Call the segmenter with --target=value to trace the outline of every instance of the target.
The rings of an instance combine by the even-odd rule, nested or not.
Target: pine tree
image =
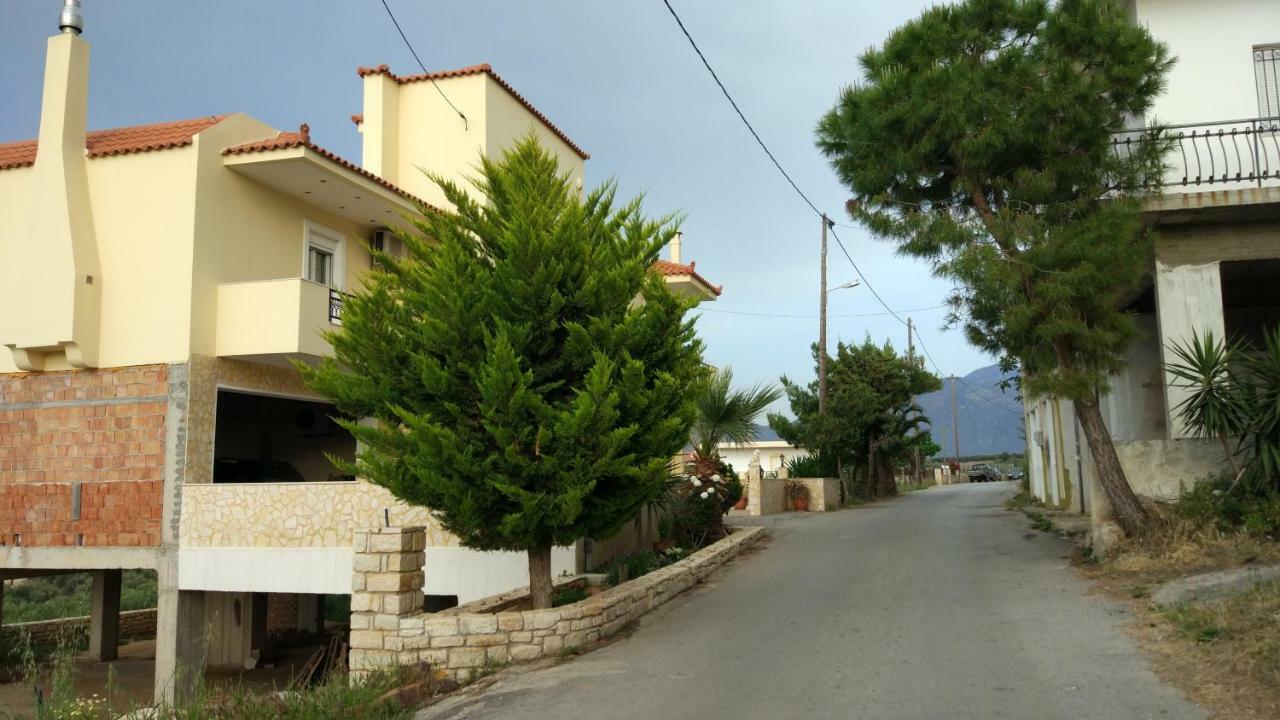
[[[862,55],[863,82],[845,89],[818,127],[816,143],[854,194],[850,213],[878,234],[895,240],[903,253],[931,261],[935,274],[956,281],[954,303],[971,342],[1002,357],[1005,367],[1021,366],[1024,394],[1051,394],[1073,400],[1103,487],[1121,525],[1132,532],[1147,515],[1128,484],[1098,406],[1109,376],[1123,368],[1124,352],[1137,331],[1130,315],[1120,311],[1125,297],[1139,285],[1149,265],[1153,241],[1140,219],[1140,195],[1158,185],[1166,142],[1157,131],[1136,138],[1127,152],[1116,152],[1111,135],[1148,111],[1172,62],[1163,46],[1127,17],[1124,8],[1111,0],[971,0],[931,9],[893,32],[881,48]]]
[[[548,153],[529,136],[496,161],[482,157],[472,183],[481,201],[457,184],[434,176],[454,211],[423,208],[411,232],[400,233],[408,253],[403,259],[379,254],[384,269],[369,274],[363,288],[345,300],[342,331],[329,335],[336,356],[302,372],[312,388],[331,398],[345,415],[377,421],[345,424],[363,447],[351,469],[408,503],[431,508],[436,519],[468,548],[528,552],[532,606],[550,607],[552,546],[611,535],[662,492],[671,459],[686,443],[694,416],[690,389],[703,372],[701,347],[685,314],[691,302],[675,297],[649,268],[675,230],[674,218],[646,219],[638,199],[619,205],[611,182],[583,196]]]

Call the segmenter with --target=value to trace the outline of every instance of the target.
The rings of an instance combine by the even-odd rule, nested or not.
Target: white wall
[[[293,548],[238,548],[182,547],[179,552],[179,589],[186,590],[331,594],[351,593],[352,551],[350,547]],[[430,547],[426,549],[424,593],[436,595],[457,595],[461,604],[528,585],[527,555],[514,552],[486,552],[454,547]],[[554,549],[552,555],[552,576],[576,572],[576,548],[568,546]]]
[[[1166,125],[1257,117],[1258,110],[1252,53],[1253,46],[1280,42],[1280,1],[1266,0],[1135,0],[1136,20],[1147,27],[1155,37],[1166,44],[1178,61],[1169,73],[1166,93],[1155,104],[1154,117]]]
[[[808,456],[807,452],[791,445],[784,441],[760,441],[755,443],[740,445],[722,445],[717,449],[723,460],[732,467],[739,476],[744,476],[755,451],[759,449],[761,466],[766,472],[778,470],[782,465],[782,456],[791,459]]]

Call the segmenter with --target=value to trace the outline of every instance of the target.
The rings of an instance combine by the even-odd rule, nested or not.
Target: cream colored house
[[[1101,408],[1130,482],[1139,494],[1164,500],[1175,499],[1182,489],[1221,470],[1226,462],[1219,442],[1194,437],[1177,416],[1177,407],[1186,394],[1163,369],[1175,359],[1171,347],[1203,332],[1259,343],[1262,330],[1280,321],[1280,146],[1280,4],[1270,0],[1237,0],[1210,4],[1176,0],[1128,0],[1130,18],[1148,28],[1178,59],[1150,116],[1134,119],[1134,130],[1115,136],[1116,152],[1124,152],[1126,140],[1152,121],[1166,126],[1177,144],[1168,158],[1164,192],[1148,200],[1144,215],[1159,233],[1146,287],[1126,302],[1143,332],[1128,350],[1128,367],[1112,381]],[[1050,504],[1092,514],[1097,527],[1111,515],[1104,496],[1097,484],[1089,451],[1069,400],[1045,398],[1026,403],[1025,418],[1031,491]]]
[[[306,127],[282,131],[241,113],[96,131],[85,129],[90,52],[77,11],[67,8],[60,33],[48,41],[39,137],[0,146],[0,579],[64,571],[94,571],[93,653],[114,658],[121,569],[157,570],[160,587],[156,667],[157,694],[171,692],[177,667],[199,664],[201,628],[211,628],[205,664],[240,666],[262,648],[268,614],[295,617],[297,629],[318,626],[324,597],[350,594],[353,530],[386,523],[429,527],[425,593],[440,603],[462,602],[527,584],[523,555],[465,550],[421,508],[404,506],[376,485],[338,475],[324,455],[352,456],[355,441],[329,419],[335,410],[304,387],[289,362],[331,355],[319,332],[340,327],[343,292],[357,287],[372,264],[367,242],[396,251],[388,230],[421,203],[443,205],[444,199],[418,167],[458,179],[469,173],[478,152],[493,156],[530,131],[557,155],[563,171],[581,183],[588,155],[486,64],[428,75],[395,76],[386,66],[358,69],[365,105],[355,124],[362,138],[362,162],[346,161],[317,144]],[[719,291],[679,258],[679,242],[657,268],[679,291],[713,300]],[[553,572],[582,570],[596,543],[584,541],[555,551]],[[441,100],[434,81],[466,115],[465,123]],[[625,546],[627,538],[612,538],[595,549]]]

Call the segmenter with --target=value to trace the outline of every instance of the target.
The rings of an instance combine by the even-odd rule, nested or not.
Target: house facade
[[[321,627],[324,598],[350,595],[353,530],[385,524],[428,526],[426,593],[442,603],[464,602],[527,584],[527,560],[519,553],[482,553],[464,548],[422,508],[406,506],[378,486],[339,473],[325,456],[354,457],[355,440],[331,420],[335,408],[305,387],[290,362],[316,360],[333,354],[320,332],[340,328],[343,296],[373,267],[369,244],[397,252],[392,230],[421,205],[445,206],[444,197],[419,168],[459,181],[471,173],[478,152],[493,157],[531,131],[580,184],[588,155],[487,65],[399,77],[385,65],[357,70],[364,89],[363,113],[352,117],[362,142],[362,162],[347,161],[313,142],[307,125],[285,132],[241,113],[96,131],[86,129],[89,51],[75,3],[68,3],[60,32],[48,41],[38,139],[0,144],[0,430],[0,580],[61,572],[94,572],[92,653],[105,660],[115,656],[121,570],[154,569],[159,586],[156,656],[157,696],[170,694],[180,669],[210,665],[245,666],[263,646],[269,608],[302,631]],[[634,534],[555,549],[552,572],[577,572],[642,539],[638,523]],[[711,300],[720,292],[679,258],[679,242],[656,268],[676,291]],[[465,123],[440,97],[435,84],[466,114]]]
[[[1112,380],[1102,409],[1130,483],[1139,494],[1163,500],[1175,499],[1183,489],[1222,470],[1226,460],[1220,442],[1195,437],[1178,418],[1177,407],[1187,395],[1163,368],[1176,360],[1171,348],[1203,332],[1260,344],[1263,330],[1280,320],[1280,4],[1264,0],[1227,0],[1209,5],[1182,0],[1130,0],[1129,15],[1167,45],[1177,61],[1149,117],[1133,119],[1134,131],[1115,136],[1116,152],[1145,125],[1160,124],[1175,139],[1161,193],[1146,200],[1145,220],[1158,231],[1154,259],[1144,289],[1126,301],[1126,308],[1134,313],[1142,334],[1129,347],[1126,370]],[[1070,401],[1045,397],[1025,406],[1030,486],[1036,496],[1053,505],[1093,514],[1096,524],[1110,516],[1106,501],[1096,482],[1088,449]]]

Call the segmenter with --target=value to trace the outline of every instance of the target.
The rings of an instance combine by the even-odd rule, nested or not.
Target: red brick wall
[[[123,368],[0,375],[0,543],[13,544],[18,533],[24,546],[75,546],[79,538],[85,546],[147,546],[159,544],[163,482],[167,371],[167,366],[139,366]],[[72,520],[72,485],[82,483],[80,520]]]

